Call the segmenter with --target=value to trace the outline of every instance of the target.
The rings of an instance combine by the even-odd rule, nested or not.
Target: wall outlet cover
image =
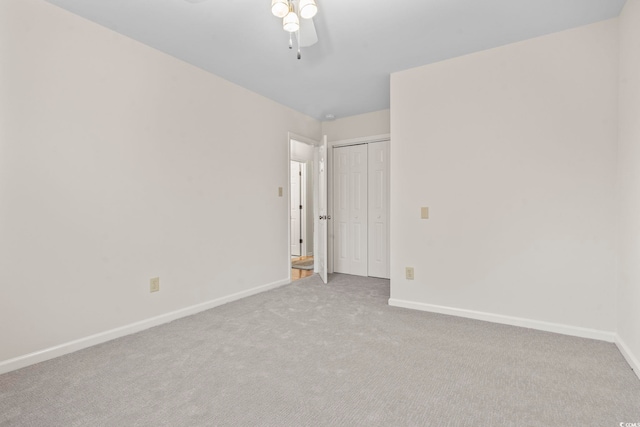
[[[406,272],[406,279],[409,280],[414,280],[414,268],[412,267],[406,267],[405,274]]]
[[[155,292],[159,292],[160,288],[160,281],[159,277],[155,277],[155,278],[150,279],[150,291],[151,293]]]

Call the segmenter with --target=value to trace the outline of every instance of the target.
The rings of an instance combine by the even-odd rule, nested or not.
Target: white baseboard
[[[392,306],[412,309],[467,318],[533,329],[567,335],[604,341],[613,343],[615,340],[616,333],[547,322],[489,313],[422,303],[395,299],[389,299],[389,305]]]
[[[630,366],[638,378],[640,379],[640,362],[638,358],[634,356],[634,355],[626,344],[622,340],[620,336],[616,334],[615,339],[615,343],[617,347]]]
[[[5,373],[48,360],[83,349],[144,330],[185,317],[237,300],[273,289],[291,283],[287,278],[279,281],[256,287],[220,298],[181,309],[120,327],[92,335],[59,345],[0,362],[0,374]]]

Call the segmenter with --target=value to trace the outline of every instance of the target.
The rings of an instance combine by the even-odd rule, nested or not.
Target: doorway
[[[289,206],[288,217],[288,235],[290,279],[293,280],[318,273],[324,283],[328,282],[327,247],[328,226],[327,222],[330,217],[327,210],[327,139],[325,135],[320,142],[289,133],[289,154],[288,159],[289,171],[288,202]]]
[[[290,160],[290,235],[291,267],[291,279],[296,280],[314,275],[313,240],[313,219],[311,215],[313,211],[313,189],[307,171],[307,167],[313,167],[310,161],[305,162],[294,160]]]
[[[313,167],[315,141],[305,140],[300,137],[290,138],[290,189],[289,193],[290,199],[290,228],[289,232],[290,238],[289,242],[290,246],[291,280],[296,280],[314,275],[314,220],[313,216],[314,208]]]

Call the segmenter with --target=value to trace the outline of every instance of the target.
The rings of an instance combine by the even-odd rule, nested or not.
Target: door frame
[[[287,190],[286,194],[287,202],[287,263],[288,265],[287,274],[289,282],[291,282],[292,255],[291,250],[291,220],[290,216],[291,208],[291,198],[290,194],[291,188],[291,176],[290,171],[287,174]],[[291,161],[301,161],[298,159],[292,158],[291,153],[291,144],[293,140],[316,148],[320,143],[319,141],[290,132],[288,132],[287,143],[287,164],[290,169]],[[307,246],[307,239],[303,237],[303,251]],[[316,230],[314,228],[314,242],[316,238],[315,234]],[[306,238],[306,228],[303,227],[304,232]],[[308,177],[308,173],[305,166],[305,171]],[[305,253],[309,253],[308,249]],[[327,245],[328,243],[328,237],[327,239]]]
[[[299,177],[299,205],[303,207],[296,210],[299,216],[299,238],[303,243],[298,242],[300,255],[298,256],[308,256],[307,245],[307,205],[306,201],[307,196],[306,181],[306,163],[293,159],[289,162],[292,168],[294,163],[298,165]],[[291,200],[292,195],[291,180],[290,183],[290,188],[289,197]],[[289,206],[293,209],[293,206]],[[296,255],[292,255],[292,257]]]
[[[381,134],[369,136],[354,138],[328,142],[328,148],[327,159],[333,159],[334,154],[333,149],[341,147],[387,141],[391,144],[391,134]],[[334,273],[334,225],[333,221],[329,221],[328,228],[328,237],[327,241],[328,249],[328,269],[329,273]],[[328,201],[328,211],[330,216],[334,218],[334,213],[333,209],[334,205],[333,200],[334,196],[333,191],[333,162],[329,160],[327,169],[328,177],[327,193]]]
[[[301,256],[309,256],[310,251],[308,247],[309,240],[308,237],[308,226],[307,222],[308,216],[308,206],[307,201],[308,197],[307,188],[308,184],[307,163],[299,162],[301,169],[301,180],[300,197],[302,205],[302,209],[300,213],[301,217],[301,238],[303,242],[301,246]]]

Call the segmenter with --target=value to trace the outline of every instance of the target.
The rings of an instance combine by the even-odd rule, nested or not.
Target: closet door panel
[[[368,153],[367,144],[348,147],[350,151],[351,166],[350,171],[351,177],[350,196],[352,203],[350,207],[350,219],[352,234],[351,244],[350,274],[364,276],[368,276],[368,182]]]
[[[334,149],[334,215],[333,219],[334,223],[334,271],[338,273],[349,273],[349,184],[349,154],[347,150],[341,149]]]
[[[368,238],[369,244],[368,275],[373,277],[390,278],[389,229],[389,151],[388,141],[368,144],[368,179],[369,209]]]
[[[358,145],[334,148],[334,272],[366,276],[368,268],[368,153],[366,145]]]

